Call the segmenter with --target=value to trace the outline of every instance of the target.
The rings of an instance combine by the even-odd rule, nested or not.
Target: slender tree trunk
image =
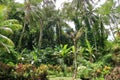
[[[24,35],[26,25],[29,24],[29,16],[30,8],[30,4],[29,0],[24,0],[25,8],[25,14],[24,18],[25,22],[24,20],[24,24],[20,37],[20,39],[19,39],[17,48],[20,49],[21,45],[22,39]]]
[[[25,30],[26,23],[24,23],[24,25],[19,39],[17,48],[20,49],[22,40]]]
[[[76,80],[77,74],[77,43],[75,39],[74,41],[74,46],[75,50],[74,55],[74,69],[75,67],[74,71],[73,80]]]
[[[40,28],[39,37],[38,44],[38,48],[41,48],[42,41],[43,31],[43,23],[41,19],[40,24]]]

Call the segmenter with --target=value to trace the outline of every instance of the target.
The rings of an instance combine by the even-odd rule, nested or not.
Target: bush
[[[21,63],[13,67],[14,66],[10,66],[5,64],[1,62],[0,63],[0,79],[7,80],[47,80],[47,74],[48,76],[47,70],[47,66],[42,64],[43,65],[41,65],[38,67],[36,67],[30,64],[21,64]]]
[[[11,66],[5,64],[1,62],[0,63],[0,79],[3,80],[10,80],[11,79],[12,80],[13,78],[12,73],[11,73],[14,68]]]
[[[105,76],[105,80],[120,80],[120,67],[115,67],[110,73]]]
[[[111,67],[106,64],[105,63],[105,62],[101,60],[97,62],[93,63],[91,63],[91,62],[84,59],[81,59],[81,65],[78,66],[78,75],[79,75],[81,79],[91,79],[89,80],[94,79],[92,80],[96,79],[95,80],[98,78],[102,78],[100,79],[104,78],[104,76],[110,73],[111,69]],[[110,56],[105,57],[107,58]]]

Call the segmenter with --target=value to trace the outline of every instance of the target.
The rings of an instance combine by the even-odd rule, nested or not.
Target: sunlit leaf
[[[0,52],[6,52],[10,53],[10,52],[7,45],[1,42],[0,43]]]
[[[7,27],[0,27],[0,34],[7,35],[13,34],[13,33],[12,29],[11,29]]]
[[[0,42],[8,44],[10,46],[14,46],[14,43],[11,41],[13,40],[11,40],[5,36],[1,34],[0,35]]]
[[[0,5],[0,20],[2,20],[6,19],[7,15],[7,7],[4,5]]]

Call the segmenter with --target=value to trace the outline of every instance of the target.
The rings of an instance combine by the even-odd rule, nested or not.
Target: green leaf
[[[1,34],[0,35],[0,42],[1,42],[10,46],[14,46],[14,43],[11,41],[13,40],[11,40],[7,37]]]
[[[7,20],[5,21],[0,25],[5,26],[12,29],[14,31],[16,31],[22,29],[22,25],[20,25],[18,21],[14,19],[9,19],[11,20]]]
[[[91,55],[92,53],[92,49],[93,49],[90,44],[90,43],[86,38],[87,49],[86,49]]]
[[[7,45],[1,42],[0,43],[0,52],[6,52],[10,53],[10,52]]]
[[[0,5],[0,19],[1,21],[5,19],[7,16],[7,7],[4,5]]]
[[[0,34],[7,35],[13,34],[13,33],[12,29],[11,29],[7,27],[0,27]]]
[[[75,40],[78,40],[81,36],[83,34],[84,28],[82,26],[77,33],[75,37]]]
[[[72,47],[69,47],[69,49],[67,43],[66,46],[65,44],[60,52],[61,52],[61,55],[62,57],[68,54]]]
[[[9,25],[5,25],[10,28],[14,31],[16,31],[22,29],[22,25],[18,24],[7,24]]]
[[[113,5],[113,0],[106,0],[106,2],[99,8],[97,10],[99,14],[106,15],[110,13]]]
[[[119,13],[120,11],[120,6],[118,6],[117,8],[116,6],[115,12]]]

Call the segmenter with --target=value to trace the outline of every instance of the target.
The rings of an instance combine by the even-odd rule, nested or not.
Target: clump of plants
[[[20,79],[25,80],[47,80],[47,66],[42,64],[38,67],[36,67],[30,64],[18,64],[16,67],[14,74],[16,79],[18,80],[18,79],[22,80]]]
[[[112,56],[112,60],[114,61],[116,65],[119,65],[120,61],[120,47],[118,46],[117,45],[114,49]]]
[[[109,72],[111,73],[105,76],[105,80],[119,80],[120,78],[120,48],[117,44],[113,49],[114,49],[113,51],[112,58],[113,62],[114,60],[115,66],[111,72]]]
[[[77,76],[84,80],[84,79],[87,80],[85,79],[90,80],[102,80],[103,79],[104,80],[105,76],[106,75],[110,73],[112,69],[113,68],[109,65],[105,64],[105,62],[101,60],[94,63],[91,63],[91,62],[84,59],[81,60],[81,65],[78,66],[78,75],[80,76]],[[107,58],[109,58],[108,54],[107,57],[105,56]]]
[[[18,64],[15,66],[14,67],[12,66],[7,65],[1,62],[0,63],[0,79],[9,80],[47,80],[47,74],[48,76],[47,69],[48,69],[46,65],[41,64],[41,65],[37,67],[31,64],[21,64],[23,63]]]
[[[11,66],[5,64],[1,62],[0,63],[0,79],[5,79],[3,80],[12,79],[12,77],[13,77],[11,73],[14,68]]]
[[[119,80],[120,78],[120,67],[115,67],[110,73],[105,76],[105,80]]]
[[[70,76],[71,75],[73,71],[73,67],[72,66],[60,65],[55,65],[50,64],[46,65],[48,66],[48,74],[51,75],[60,76],[58,77],[62,76],[66,77],[64,76]]]

